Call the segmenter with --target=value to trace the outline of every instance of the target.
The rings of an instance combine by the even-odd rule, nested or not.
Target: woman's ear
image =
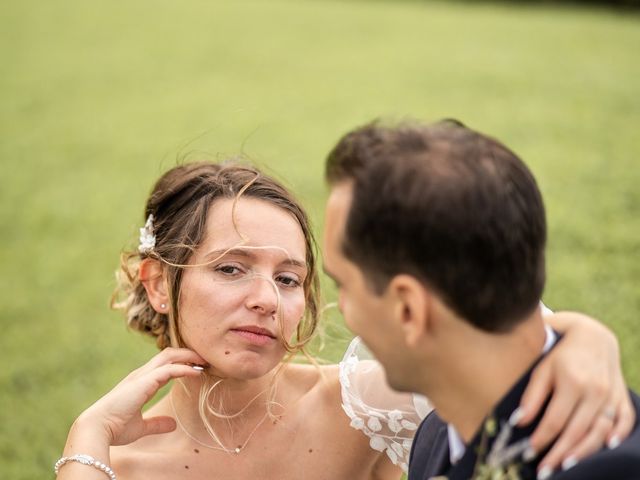
[[[394,277],[390,282],[389,289],[394,298],[394,314],[403,333],[406,345],[411,348],[414,348],[420,344],[429,333],[430,329],[429,323],[430,319],[429,311],[430,295],[428,289],[416,278],[410,275],[402,274]]]
[[[160,261],[151,258],[147,258],[141,261],[139,269],[139,274],[140,280],[146,291],[150,303],[156,312],[166,314],[169,310],[169,298],[167,285],[165,275],[165,271]]]

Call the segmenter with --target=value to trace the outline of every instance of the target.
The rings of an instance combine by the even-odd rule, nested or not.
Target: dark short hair
[[[406,273],[415,276],[435,291],[454,312],[485,331],[506,332],[537,307],[544,287],[546,228],[544,205],[534,177],[518,156],[496,140],[468,128],[458,121],[447,120],[430,126],[411,122],[389,127],[375,121],[346,134],[329,154],[326,164],[326,177],[331,186],[344,181],[353,181],[353,197],[342,245],[344,255],[360,267],[374,292],[380,294],[395,275]]]

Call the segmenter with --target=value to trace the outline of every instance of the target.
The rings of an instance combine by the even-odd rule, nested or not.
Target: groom
[[[443,474],[450,480],[475,478],[536,479],[537,458],[527,455],[527,440],[541,417],[525,428],[516,427],[519,402],[533,367],[560,338],[544,324],[539,306],[545,280],[546,219],[542,198],[532,174],[521,160],[502,144],[451,120],[433,125],[403,125],[391,128],[371,123],[344,136],[328,157],[326,174],[331,186],[325,229],[325,268],[340,286],[340,306],[349,327],[360,336],[384,366],[389,384],[398,390],[419,392],[429,397],[437,412],[424,419],[414,441],[408,478],[420,480]],[[552,478],[565,479],[640,479],[640,429],[637,424],[631,435],[615,449],[601,451]],[[632,395],[636,412],[640,407],[640,398]],[[540,471],[538,478],[548,478],[551,472]]]

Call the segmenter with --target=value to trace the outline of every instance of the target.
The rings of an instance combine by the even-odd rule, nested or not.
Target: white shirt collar
[[[448,434],[450,461],[452,465],[462,458],[466,450],[466,447],[461,437],[453,425],[447,424]],[[557,340],[557,336],[551,327],[547,324],[545,324],[545,335],[546,333],[545,343],[543,347],[543,353],[547,353]],[[543,317],[553,313],[541,302],[541,306],[543,310]]]

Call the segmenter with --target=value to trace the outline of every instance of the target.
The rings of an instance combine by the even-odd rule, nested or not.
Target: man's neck
[[[454,426],[465,442],[469,442],[480,427],[485,417],[490,414],[493,408],[542,353],[546,337],[544,324],[539,309],[538,309],[509,333],[501,334],[489,334],[470,327],[465,327],[456,333],[457,338],[448,345],[443,354],[442,368],[430,376],[432,380],[424,393],[433,403],[441,418]]]

